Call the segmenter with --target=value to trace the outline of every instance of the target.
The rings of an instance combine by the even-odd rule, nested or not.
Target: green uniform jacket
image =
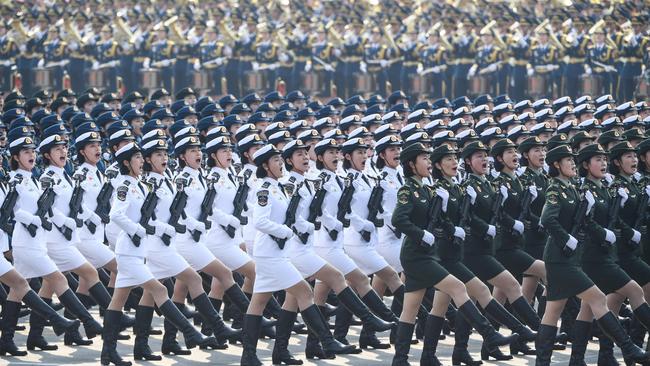
[[[614,198],[619,187],[625,189],[628,195],[628,199],[623,207],[620,209],[616,226],[620,231],[620,237],[617,241],[618,255],[619,261],[623,262],[629,259],[633,259],[640,256],[641,252],[639,244],[633,242],[631,239],[634,233],[634,224],[636,220],[639,205],[643,192],[640,188],[639,184],[634,181],[631,177],[625,177],[619,174],[615,178],[610,187],[610,192]]]
[[[502,171],[494,181],[494,187],[506,186],[508,192],[508,196],[501,209],[501,214],[499,222],[500,228],[495,238],[495,245],[498,250],[519,249],[523,248],[523,236],[516,232],[513,228],[515,221],[519,218],[522,208],[522,201],[524,197],[524,193],[527,188],[523,187],[521,182],[516,176],[512,176]]]
[[[584,247],[582,258],[583,263],[616,263],[616,246],[608,243],[605,240],[606,233],[605,230],[609,223],[609,212],[612,201],[610,193],[606,186],[600,182],[594,182],[586,177],[582,186],[582,191],[590,190],[593,195],[595,200],[594,206],[586,219],[584,228],[585,232],[584,238],[579,245]]]
[[[648,235],[647,230],[648,224],[650,224],[650,210],[645,210],[645,216],[643,219],[644,226],[641,231],[642,235],[642,258],[646,263],[650,264],[650,235]],[[641,177],[639,181],[640,189],[645,190],[645,186],[650,184],[650,174],[646,174]]]
[[[464,193],[460,186],[446,179],[438,179],[434,188],[443,188],[449,192],[449,198],[447,206],[447,211],[441,215],[439,224],[440,230],[436,230],[436,245],[440,259],[444,261],[461,261],[463,257],[463,246],[455,244],[454,237],[455,226],[460,222],[461,208],[461,204]]]
[[[574,222],[575,215],[579,204],[579,196],[575,187],[569,182],[553,178],[545,195],[545,204],[542,211],[541,223],[549,236],[545,247],[544,256],[544,261],[548,263],[557,263],[572,264],[578,266],[580,265],[580,254],[575,252],[572,256],[567,256],[563,253],[563,249],[568,241]],[[576,249],[577,252],[582,248],[579,246]]]
[[[520,177],[520,180],[523,186],[527,187],[534,184],[537,188],[538,196],[531,202],[529,214],[524,223],[526,229],[524,233],[524,246],[527,248],[538,246],[544,246],[546,242],[547,238],[546,234],[539,224],[542,210],[545,202],[545,197],[544,193],[548,187],[549,183],[549,178],[543,171],[537,172],[527,167],[524,172]]]
[[[487,179],[473,174],[470,174],[463,187],[472,186],[477,194],[476,202],[471,206],[470,225],[470,230],[466,233],[465,248],[465,255],[494,255],[494,245],[493,240],[487,234],[489,223],[493,215],[491,210],[493,201],[496,197],[496,193],[491,184]]]

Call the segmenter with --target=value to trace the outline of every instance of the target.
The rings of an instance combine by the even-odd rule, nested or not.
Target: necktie
[[[365,174],[362,174],[361,176],[363,181],[369,186],[370,186],[370,184],[367,177],[366,178]]]
[[[141,182],[138,182],[137,184],[140,189],[142,193],[142,194],[146,196],[146,192],[144,187]]]
[[[171,183],[169,179],[168,178],[164,178],[165,183],[168,188],[169,188],[170,192],[174,193],[173,192],[173,188]]]
[[[337,174],[336,179],[336,181],[340,188],[341,189],[343,189],[343,185],[341,181],[340,180],[339,176]]]
[[[204,181],[204,180],[201,174],[198,174],[198,178],[203,188],[205,188],[206,187]]]
[[[96,170],[96,175],[99,180],[100,183],[103,183],[103,179],[102,174],[99,170]]]
[[[33,175],[31,178],[34,184],[38,187],[39,185],[38,181]]]
[[[67,172],[64,171],[64,177],[68,183],[72,186],[73,186],[72,180],[71,179]]]
[[[307,181],[306,180],[304,185],[306,186],[306,187],[310,195],[312,194],[312,189],[311,191],[310,183]]]
[[[397,173],[397,178],[401,186],[402,185],[404,184],[403,179],[400,173]]]
[[[228,176],[229,180],[234,184],[232,185],[236,185],[236,184],[233,174],[232,175],[229,171]]]
[[[281,192],[282,192],[285,197],[287,196],[285,191],[284,188],[283,184],[279,183],[278,184],[279,188]]]

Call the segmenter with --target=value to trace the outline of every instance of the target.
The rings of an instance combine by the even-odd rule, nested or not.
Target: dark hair
[[[344,157],[343,165],[343,169],[346,170],[350,169],[352,167],[351,165],[351,161]]]
[[[187,165],[186,161],[180,157],[184,154],[182,153],[180,154],[178,154],[177,157],[178,166],[182,169]]]
[[[548,173],[550,177],[558,177],[560,174],[559,169],[555,167],[553,163],[551,163],[549,164]]]
[[[252,160],[251,160],[244,155],[246,153],[250,150],[250,148],[244,151],[241,151],[239,154],[242,165],[248,163],[252,163]],[[249,155],[250,157],[250,154]]]
[[[324,165],[324,163],[320,160],[317,159],[316,162],[316,168],[319,170],[321,170],[325,168]],[[322,156],[321,154],[320,156]]]
[[[10,164],[10,170],[17,170],[19,167],[18,161],[15,159],[14,158],[14,157],[18,157],[18,154],[13,154],[12,152],[11,156],[9,164]]]
[[[608,171],[613,175],[618,175],[621,171],[619,166],[616,166],[615,161],[618,161],[620,164],[621,160],[619,156],[618,158],[612,159],[610,160],[610,164],[608,164]]]
[[[381,157],[381,153],[379,153],[378,155],[377,153],[376,167],[379,169],[383,169],[386,165],[386,161]]]
[[[471,166],[471,155],[467,157],[463,158],[465,170],[467,173],[474,173]]]
[[[120,169],[120,174],[124,175],[128,175],[130,172],[129,167],[128,167],[124,164],[124,160],[128,160],[127,159],[123,159],[123,160],[118,161],[119,171]],[[129,161],[131,160],[129,159],[128,159]]]
[[[528,162],[527,158],[523,155],[528,153],[529,152],[525,152],[520,154],[522,155],[521,156],[520,161],[519,161],[521,166],[529,166],[529,160]]]
[[[415,173],[409,164],[409,162],[412,162],[412,160],[410,160],[402,163],[403,170],[405,177],[411,177],[415,175]]]
[[[256,172],[256,177],[261,179],[267,177],[267,175],[268,175],[266,171],[262,165],[261,165],[257,167]]]
[[[289,163],[289,159],[291,158],[285,158],[284,160],[283,158],[285,165],[285,169],[286,167],[287,171],[291,171],[293,170],[293,166]]]
[[[584,165],[582,164],[586,162],[588,165],[591,159],[591,158],[588,160],[583,162],[579,164],[578,169],[578,173],[580,177],[587,177],[588,173],[588,169],[583,166]]]
[[[436,179],[443,179],[444,177],[444,173],[443,175],[442,170],[437,168],[435,164],[441,162],[439,161],[437,162],[432,164],[432,177]]]
[[[76,156],[76,160],[79,166],[80,165],[84,163],[85,163],[85,159],[83,155],[81,154],[80,150],[78,150]]]
[[[501,172],[505,166],[502,162],[498,161],[497,157],[502,157],[502,155],[498,155],[498,156],[494,158],[494,169],[499,172]]]
[[[648,169],[646,168],[646,164],[650,164],[650,161],[645,162],[641,160],[641,156],[643,156],[646,154],[644,153],[642,154],[637,154],[638,159],[639,163],[637,164],[637,168],[640,173],[648,173]]]

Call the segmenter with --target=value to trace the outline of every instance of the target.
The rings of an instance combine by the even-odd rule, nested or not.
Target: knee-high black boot
[[[535,354],[535,350],[527,346],[526,342],[534,341],[537,334],[524,325],[514,316],[507,311],[503,306],[493,299],[485,308],[485,312],[493,319],[497,322],[508,327],[511,331],[520,335],[520,337],[517,341],[510,344],[511,356],[520,353],[527,355],[531,355]]]
[[[105,310],[109,305],[111,300],[111,296],[104,284],[100,281],[95,284],[89,288],[89,293],[91,298],[98,304],[100,308]],[[135,318],[129,315],[123,314],[120,322],[121,326],[121,330],[128,328],[133,327],[135,323]]]
[[[621,350],[626,364],[632,364],[650,361],[650,354],[645,352],[633,343],[620,324],[613,313],[609,312],[599,319],[596,320],[605,335],[612,339]]]
[[[148,344],[149,332],[153,316],[154,308],[147,306],[139,305],[136,310],[134,327],[135,339],[133,352],[135,360],[157,361],[162,360],[162,356],[154,354]]]
[[[241,331],[230,329],[223,321],[212,305],[208,297],[204,292],[202,294],[193,299],[194,305],[205,321],[209,323],[215,338],[222,344],[227,341],[231,341],[235,342],[241,340]]]
[[[15,345],[14,340],[15,327],[16,327],[21,306],[20,303],[7,300],[2,309],[2,332],[0,336],[0,356],[10,355],[13,356],[26,356],[28,352],[19,350],[17,346]]]
[[[370,310],[383,320],[388,322],[397,323],[399,322],[399,318],[387,307],[383,301],[377,294],[373,289],[361,298],[363,302],[367,305]]]
[[[103,344],[101,354],[101,365],[108,365],[112,363],[118,366],[130,366],[133,364],[128,361],[124,361],[117,352],[117,336],[120,330],[120,322],[122,315],[122,311],[107,310],[104,315]]]
[[[207,336],[213,335],[212,334],[212,329],[210,325],[207,321],[203,321],[201,325],[201,333]],[[223,302],[222,300],[210,297],[209,298],[209,299],[216,312],[219,313]]]
[[[186,347],[190,349],[199,346],[211,346],[218,347],[219,345],[216,339],[212,337],[205,337],[198,331],[194,327],[175,305],[171,300],[166,300],[159,308],[167,320],[168,318],[184,335]],[[205,300],[209,303],[206,295]]]
[[[586,366],[584,358],[588,342],[591,336],[592,321],[583,321],[577,320],[574,324],[572,345],[569,366]]]
[[[30,290],[25,295],[22,300],[25,304],[31,308],[33,312],[38,313],[43,318],[50,322],[54,332],[58,336],[70,329],[76,329],[80,324],[78,320],[69,320],[61,316],[50,306],[51,300],[45,301],[37,295],[34,291]]]
[[[171,354],[178,355],[190,355],[191,351],[182,348],[176,339],[176,335],[178,330],[170,320],[166,319],[164,321],[164,332],[163,339],[161,347],[161,352],[165,355]],[[186,305],[174,302],[174,305],[180,309]]]
[[[404,322],[399,322],[396,334],[395,341],[395,354],[392,361],[392,366],[409,366],[408,358],[410,349],[411,341],[414,332],[415,324],[408,323]]]
[[[302,310],[301,313],[303,320],[310,330],[317,336],[320,341],[324,351],[331,354],[347,354],[356,353],[356,347],[342,344],[333,337],[324,318],[316,305],[312,305],[307,308]]]
[[[89,314],[87,310],[70,289],[69,289],[59,296],[59,300],[64,304],[65,308],[78,318],[83,323],[87,338],[93,339],[97,335],[102,333],[102,326]]]
[[[529,302],[522,296],[517,299],[510,304],[514,313],[525,324],[533,330],[538,330],[541,320],[535,311],[531,306]],[[525,338],[523,334],[519,335]],[[533,335],[533,340],[536,335]]]
[[[93,340],[89,339],[84,339],[81,334],[78,326],[73,328],[66,331],[64,337],[64,344],[67,346],[87,346],[93,344]],[[76,318],[72,313],[67,310],[64,310],[64,317],[72,319]]]
[[[29,331],[27,339],[26,344],[27,349],[31,351],[38,349],[45,351],[51,351],[59,349],[57,345],[50,345],[47,341],[43,336],[43,331],[47,321],[36,312],[31,312],[29,321],[30,325]],[[50,303],[52,299],[42,299],[45,303],[49,300]]]
[[[397,324],[384,321],[375,316],[350,287],[347,287],[337,295],[337,296],[341,304],[343,304],[348,310],[361,319],[364,325],[364,327],[370,331],[384,331],[393,328]]]
[[[274,346],[272,353],[272,363],[275,365],[283,364],[288,365],[301,365],[303,364],[302,360],[295,359],[288,349],[289,341],[291,334],[292,328],[298,313],[282,309],[279,315],[276,330],[276,336]]]
[[[512,343],[518,339],[518,334],[514,333],[509,336],[504,336],[497,332],[488,320],[488,319],[484,317],[476,307],[472,301],[467,301],[458,308],[459,311],[466,319],[482,336],[485,343],[489,350]]]
[[[390,348],[390,343],[382,343],[377,337],[374,330],[370,330],[364,325],[363,325],[360,333],[359,340],[359,346],[361,349],[365,349],[369,348],[374,349],[386,349]]]
[[[537,355],[535,366],[548,366],[550,365],[553,348],[557,331],[557,327],[541,324],[538,331],[538,335],[535,344]]]
[[[243,314],[247,311],[250,301],[246,294],[242,290],[240,286],[236,282],[234,285],[224,291],[224,294],[228,301],[232,304]],[[261,334],[269,338],[275,338],[275,329],[272,327],[275,325],[275,321],[270,320],[262,316],[262,322],[261,324],[262,330]],[[233,328],[235,323],[233,322]]]
[[[431,315],[427,317],[424,334],[424,342],[420,360],[420,366],[440,366],[442,365],[436,356],[436,352],[439,336],[441,333],[444,322],[444,318]]]
[[[242,366],[261,366],[262,364],[258,358],[257,359],[256,350],[261,327],[261,320],[262,316],[246,314],[244,316],[242,340],[243,348],[240,364]]]
[[[613,341],[603,334],[599,339],[598,366],[616,366],[620,365],[616,359],[614,355],[614,350],[613,352],[614,345]]]
[[[477,366],[482,364],[482,361],[478,360],[474,360],[468,350],[468,342],[471,332],[471,326],[463,316],[457,316],[455,320],[455,331],[454,335],[455,341],[452,356],[452,365],[460,365]]]
[[[353,314],[344,306],[339,306],[336,311],[334,330],[334,337],[340,342],[346,345],[350,345],[346,338],[352,320]]]

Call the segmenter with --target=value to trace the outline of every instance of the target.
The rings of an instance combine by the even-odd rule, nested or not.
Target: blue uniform
[[[622,44],[620,58],[623,63],[620,74],[619,97],[621,101],[633,100],[636,87],[636,79],[641,75],[644,52],[650,43],[650,39],[641,35],[634,35],[630,41],[628,42],[623,41]]]
[[[173,58],[174,48],[174,42],[167,40],[163,40],[161,41],[157,41],[152,44],[150,52],[151,65],[155,67],[155,63],[166,60],[170,60]],[[163,87],[168,90],[172,90],[172,82],[173,68],[170,64],[169,66],[159,67],[158,68],[160,71],[160,76],[162,80]]]
[[[216,41],[212,41],[210,42],[204,42],[200,44],[199,49],[200,59],[203,69],[207,70],[212,75],[212,84],[214,89],[211,91],[216,95],[220,95],[226,92],[221,90],[221,79],[224,75],[225,63],[225,51],[226,47],[222,42]],[[217,62],[214,60],[218,60],[224,58],[223,62]]]
[[[526,98],[527,82],[527,67],[529,63],[531,49],[530,46],[530,38],[527,36],[523,36],[516,42],[511,40],[508,51],[511,58],[509,71],[508,90],[508,94],[515,100],[522,100]]]
[[[549,97],[553,95],[553,86],[557,82],[553,76],[553,70],[547,69],[547,66],[558,66],[558,52],[556,48],[549,44],[542,45],[540,44],[533,47],[531,54],[531,64],[535,70],[535,74],[543,76],[546,80],[546,84],[547,88],[544,97]]]
[[[602,90],[601,94],[614,94],[615,76],[613,72],[605,70],[605,66],[609,66],[614,67],[615,51],[612,47],[606,44],[602,44],[600,45],[590,45],[587,51],[587,63],[591,68],[594,76],[595,75],[601,78],[602,84]]]
[[[306,35],[302,37],[297,37],[289,40],[287,49],[293,52],[294,60],[291,70],[289,79],[287,83],[288,90],[299,90],[302,86],[302,72],[304,71],[307,61],[310,59],[312,50],[311,45],[309,41],[309,37]]]
[[[445,78],[448,55],[448,51],[443,47],[437,44],[425,46],[420,49],[420,57],[424,71],[438,66],[440,72],[428,72],[426,75],[427,85],[429,85],[428,92],[430,93],[430,97],[434,99],[440,98],[447,94],[450,89],[450,85],[446,85],[446,78]]]
[[[494,45],[485,45],[478,48],[476,55],[476,63],[478,66],[477,74],[480,70],[497,65],[495,71],[483,73],[483,76],[488,78],[488,87],[489,85],[488,93],[494,95],[498,95],[502,93],[500,86],[499,69],[502,65],[498,64],[503,61],[503,53],[501,49]]]
[[[565,90],[565,95],[567,95],[574,99],[579,96],[579,89],[580,75],[582,75],[584,71],[584,65],[586,61],[589,38],[582,34],[577,36],[572,36],[564,35],[561,40],[565,50],[565,55],[568,56],[568,60],[563,70],[563,75]]]
[[[0,61],[5,63],[0,66],[0,90],[11,90],[11,66],[14,62],[14,58],[18,55],[18,47],[14,41],[6,35],[0,38]]]
[[[97,43],[95,47],[95,57],[96,61],[100,64],[104,64],[115,61],[118,61],[121,53],[120,51],[120,47],[115,41],[109,40],[110,41],[101,42]],[[109,90],[116,90],[117,84],[117,72],[118,68],[113,66],[103,68],[103,69],[108,80],[108,84]]]
[[[261,71],[265,76],[266,85],[264,85],[266,92],[270,92],[275,89],[276,71],[274,67],[278,65],[278,46],[274,43],[266,41],[258,43],[255,48],[256,50],[256,62],[260,64]],[[267,67],[271,66],[271,68]]]
[[[367,42],[364,46],[364,62],[366,63],[368,72],[372,77],[378,91],[381,95],[386,95],[387,70],[381,64],[382,61],[386,62],[387,60],[386,56],[388,50],[386,46],[378,43]]]
[[[336,69],[338,63],[334,53],[335,50],[331,43],[325,42],[320,42],[311,44],[312,48],[311,54],[312,60],[312,69],[320,75],[321,95],[325,96],[330,95],[330,89],[333,77],[334,69]],[[326,69],[324,64],[331,66],[332,70]]]
[[[452,53],[455,60],[454,70],[452,75],[454,87],[451,96],[456,97],[466,95],[468,90],[468,82],[467,75],[474,62],[478,40],[476,38],[469,36],[464,36],[458,38],[453,44],[454,48]]]

